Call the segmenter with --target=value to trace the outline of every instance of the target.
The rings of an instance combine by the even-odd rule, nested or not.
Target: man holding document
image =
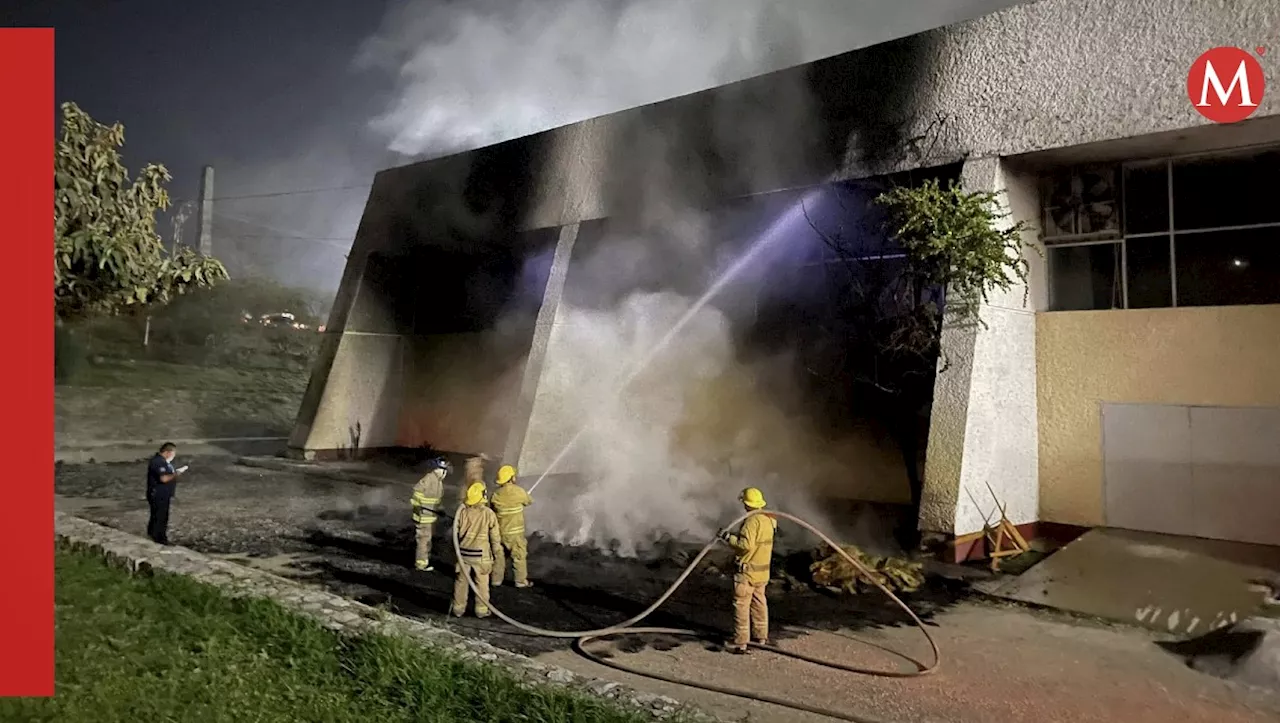
[[[147,536],[158,544],[169,545],[167,536],[170,505],[174,495],[177,479],[189,468],[185,466],[175,469],[171,463],[176,455],[176,445],[166,442],[148,464],[146,496],[150,511],[147,528]]]

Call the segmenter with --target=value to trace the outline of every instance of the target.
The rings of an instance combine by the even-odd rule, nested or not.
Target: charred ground
[[[408,616],[444,620],[452,592],[453,566],[447,525],[437,530],[433,572],[423,573],[412,570],[413,536],[407,507],[402,503],[408,487],[392,482],[378,486],[322,479],[300,473],[248,468],[226,460],[196,460],[174,503],[171,538],[178,545],[260,566]],[[536,535],[530,540],[530,573],[537,586],[523,591],[506,586],[494,590],[493,603],[513,617],[550,629],[573,630],[603,627],[633,616],[659,596],[695,555],[698,547],[668,541],[644,558],[622,558],[597,549],[563,545]],[[609,644],[597,643],[603,652],[637,652],[651,646],[661,650],[687,645],[716,647],[732,626],[731,584],[725,551],[716,551],[646,624],[704,630],[705,640],[630,636]],[[796,581],[771,585],[770,601],[775,639],[802,636],[807,630],[853,631],[870,627],[911,625],[904,614],[879,595],[848,596],[811,588]],[[60,506],[90,520],[127,530],[142,530],[146,513],[138,464],[59,465],[55,470]],[[468,617],[451,624],[507,649],[530,655],[568,648],[569,641],[525,635],[499,620]],[[905,599],[926,622],[967,595],[957,583],[932,578],[925,587]],[[800,551],[785,560],[786,570],[800,576],[810,557]]]

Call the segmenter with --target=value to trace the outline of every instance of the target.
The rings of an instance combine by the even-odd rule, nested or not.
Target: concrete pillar
[[[207,256],[212,256],[212,227],[214,180],[214,170],[212,166],[203,166],[200,188],[200,202],[197,221],[198,235],[198,249],[201,254]]]
[[[1013,523],[1020,525],[1037,521],[1039,500],[1035,346],[1035,311],[1043,308],[1046,300],[1043,258],[1034,249],[1023,252],[1031,267],[1027,286],[993,294],[978,312],[984,324],[944,329],[941,342],[943,356],[935,386],[920,521],[921,530],[958,536],[982,530],[985,515],[999,517],[991,487]],[[960,181],[967,191],[996,191],[1010,216],[1002,224],[1023,220],[1034,226],[1024,234],[1024,242],[1038,244],[1038,198],[1035,178],[1015,171],[999,158],[989,157],[966,160]]]
[[[537,389],[545,364],[548,344],[556,314],[562,297],[572,252],[581,226],[575,223],[561,227],[541,305],[537,316],[529,353],[525,364],[519,398],[511,417],[511,426],[503,452],[504,462],[518,466],[534,405]]]

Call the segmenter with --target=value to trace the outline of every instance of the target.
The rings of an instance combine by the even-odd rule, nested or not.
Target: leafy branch
[[[930,179],[918,184],[897,186],[877,195],[870,204],[884,213],[884,234],[894,241],[903,258],[891,264],[881,254],[867,253],[863,230],[841,227],[824,231],[804,210],[807,221],[840,263],[835,268],[843,272],[834,289],[840,313],[834,314],[825,333],[854,341],[838,365],[843,373],[881,393],[927,399],[940,358],[944,370],[948,364],[939,344],[943,327],[985,326],[979,311],[995,290],[1007,291],[1022,283],[1025,300],[1028,265],[1022,252],[1025,223],[1005,223],[1009,214],[1000,207],[997,193],[967,192],[955,184]],[[842,197],[840,219],[866,216],[869,209],[848,209]]]
[[[878,197],[877,201],[889,214],[889,232],[907,255],[907,274],[921,287],[946,289],[946,323],[959,325],[984,324],[979,310],[995,290],[1008,291],[1017,284],[1022,285],[1026,304],[1029,266],[1024,256],[1022,235],[1027,229],[1026,222],[1004,223],[1010,214],[1000,206],[998,193],[986,191],[967,192],[954,182],[943,186],[937,179],[929,179],[916,186],[894,188]],[[925,319],[941,332],[939,310],[931,305],[924,305]]]
[[[97,122],[71,102],[62,105],[62,135],[55,152],[55,182],[54,295],[57,318],[62,321],[100,315],[111,315],[166,303],[172,298],[195,288],[208,287],[228,277],[225,267],[218,261],[184,247],[169,255],[156,229],[156,214],[170,205],[165,185],[172,177],[162,165],[147,164],[131,182],[118,150],[125,144],[122,124],[107,126]]]

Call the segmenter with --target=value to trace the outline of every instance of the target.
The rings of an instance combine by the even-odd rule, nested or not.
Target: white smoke
[[[1014,4],[1013,0],[710,0],[471,0],[467,1],[408,0],[393,7],[378,35],[366,42],[357,62],[365,68],[382,68],[396,75],[400,86],[389,108],[372,125],[389,139],[391,149],[406,155],[439,154],[491,144],[604,114],[714,87],[954,22]]]
[[[623,544],[622,554],[633,554],[636,541],[667,534],[678,537],[713,530],[716,509],[701,499],[714,490],[714,477],[703,461],[680,452],[672,436],[685,417],[686,399],[692,386],[711,381],[733,362],[734,353],[728,320],[708,306],[691,318],[679,343],[657,357],[626,392],[620,389],[634,366],[688,310],[692,301],[669,292],[630,295],[616,310],[600,311],[563,308],[550,344],[565,353],[541,380],[541,392],[565,401],[571,411],[568,418],[588,426],[572,452],[573,465],[590,483],[576,493],[568,519],[554,513],[539,515],[539,526],[551,530],[559,542],[605,544],[615,538]],[[733,496],[720,495],[731,504]]]
[[[710,219],[687,199],[671,198],[675,180],[655,172],[634,180],[642,237],[607,237],[595,252],[578,248],[568,284],[601,290],[613,303],[580,303],[567,295],[558,308],[520,463],[524,474],[575,472],[582,484],[555,477],[536,489],[529,525],[563,542],[601,546],[629,556],[665,536],[702,541],[741,510],[735,496],[744,486],[760,486],[771,504],[825,526],[831,510],[822,503],[836,490],[865,489],[879,476],[882,487],[906,487],[899,460],[895,477],[881,462],[897,454],[877,448],[877,440],[825,440],[818,421],[779,405],[790,391],[775,382],[796,366],[786,353],[766,360],[741,358],[732,332],[735,308],[706,306],[624,391],[635,367],[687,312],[725,263],[708,232]],[[787,3],[762,0],[494,0],[467,3],[409,0],[390,13],[381,33],[365,45],[361,61],[396,73],[400,87],[389,109],[372,123],[397,153],[438,155],[507,140],[587,118],[731,82],[901,36],[1012,4],[1009,0],[814,0]],[[735,107],[733,120],[713,128],[725,149],[756,144],[755,124]],[[792,114],[797,138],[808,128],[805,102],[749,110]],[[689,279],[691,269],[704,271],[704,285],[695,289],[673,282],[655,291],[654,279]],[[661,130],[651,128],[646,149],[665,149]],[[585,426],[571,453],[556,461],[559,451]]]
[[[789,414],[778,407],[777,371],[795,371],[790,354],[744,361],[733,333],[733,321],[745,311],[719,297],[711,304],[669,290],[651,291],[635,288],[635,279],[683,265],[701,265],[709,276],[733,257],[706,264],[707,221],[687,212],[673,218],[666,232],[652,231],[644,236],[607,236],[597,249],[578,258],[570,284],[619,298],[617,304],[576,305],[569,294],[559,305],[538,392],[545,405],[535,408],[521,465],[527,472],[574,472],[582,481],[550,476],[534,492],[540,501],[530,513],[530,526],[565,544],[586,544],[633,556],[664,537],[702,542],[741,510],[735,496],[745,485],[762,487],[771,504],[820,522],[827,517],[814,504],[816,481],[839,473],[840,464],[814,433],[811,419]],[[730,294],[758,284],[757,272],[771,260],[764,253],[730,285]],[[683,321],[676,336],[667,336]]]

